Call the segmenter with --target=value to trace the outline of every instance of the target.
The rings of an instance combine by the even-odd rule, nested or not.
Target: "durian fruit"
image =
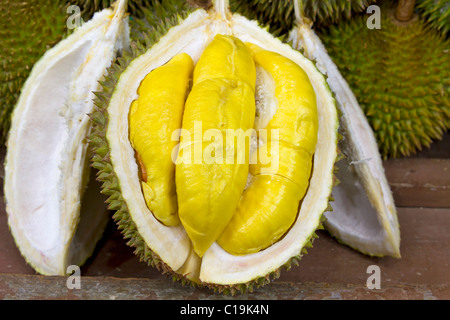
[[[340,133],[342,137],[339,144],[343,157],[337,164],[338,171],[336,175],[340,182],[333,190],[333,212],[326,213],[325,228],[339,241],[367,255],[400,257],[400,229],[393,197],[384,172],[384,168],[376,139],[368,121],[351,89],[333,61],[328,54],[326,48],[312,28],[312,22],[306,16],[301,7],[301,1],[295,1],[296,25],[289,34],[289,39],[295,48],[302,51],[309,58],[315,61],[319,70],[327,75],[327,82],[335,96],[340,114]],[[374,80],[370,87],[376,87],[381,80]],[[353,45],[347,48],[353,50],[355,46],[353,40],[346,45]],[[374,66],[371,72],[376,74],[380,68]],[[357,50],[356,55],[367,57]],[[327,48],[333,47],[329,42]]]
[[[13,112],[11,127],[8,138],[5,169],[4,192],[9,227],[19,250],[26,260],[37,272],[48,275],[66,275],[68,265],[81,265],[92,253],[109,219],[109,215],[95,179],[89,179],[91,175],[89,161],[91,151],[86,136],[90,133],[91,125],[88,113],[92,112],[94,91],[101,90],[98,83],[118,52],[129,47],[128,20],[126,13],[126,1],[120,0],[115,6],[96,13],[92,19],[84,24],[46,53],[34,66],[22,89],[18,102]]]
[[[11,113],[17,101],[20,91],[34,64],[46,51],[60,41],[66,33],[66,23],[65,6],[57,1],[30,0],[24,1],[11,1],[5,0],[0,2],[0,63],[1,67],[0,74],[1,89],[0,94],[0,145],[4,144],[10,125]]]
[[[275,1],[267,0],[262,1],[258,0],[239,0],[231,3],[232,10],[242,14],[250,19],[255,19],[264,25],[268,26],[271,33],[275,35],[283,35],[288,33],[295,26],[294,1],[290,0],[279,0]],[[326,25],[340,21],[343,18],[350,18],[353,12],[360,12],[376,1],[372,0],[326,0],[322,1],[308,0],[303,0],[298,2],[307,18],[311,19],[316,25]]]
[[[409,156],[429,146],[433,140],[439,139],[450,127],[450,75],[449,77],[450,61],[449,57],[450,41],[428,25],[412,11],[406,21],[399,21],[394,11],[400,7],[391,2],[385,1],[379,3],[381,10],[381,28],[371,30],[366,26],[367,15],[359,16],[349,21],[330,27],[328,31],[321,31],[320,35],[331,56],[348,82],[365,113],[375,133],[382,156],[386,158]]]
[[[260,27],[256,22],[230,12],[228,1],[217,0],[209,11],[198,9],[183,19],[170,21],[154,31],[155,43],[137,44],[130,55],[125,55],[110,69],[96,100],[96,110],[92,113],[93,131],[90,140],[94,151],[93,166],[99,170],[98,179],[103,182],[102,192],[108,196],[109,208],[116,211],[114,217],[127,240],[142,260],[185,283],[209,287],[225,292],[245,291],[268,283],[277,276],[283,266],[288,268],[305,254],[321,224],[321,218],[327,207],[334,180],[333,173],[337,152],[338,117],[335,102],[323,76],[310,60]],[[176,188],[179,221],[165,223],[159,214],[169,206],[162,197],[172,197],[174,192],[159,180],[174,176],[172,183]],[[172,163],[149,163],[144,153],[157,154],[156,150],[167,150],[166,145],[174,141],[180,144],[171,151]],[[180,130],[170,131],[173,123],[180,123],[179,101],[186,95]],[[165,107],[168,112],[161,112],[159,118],[147,113]],[[192,67],[189,87],[186,92],[186,75]],[[135,139],[129,134],[139,131],[141,138]],[[224,132],[230,132],[231,139],[224,139]],[[140,115],[154,121],[139,121]]]

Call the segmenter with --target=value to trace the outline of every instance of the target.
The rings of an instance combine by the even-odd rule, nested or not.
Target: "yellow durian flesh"
[[[150,72],[143,80],[138,90],[139,98],[133,101],[130,110],[129,118],[130,124],[130,141],[138,156],[146,176],[141,183],[145,199],[148,207],[159,221],[166,225],[171,226],[179,224],[178,209],[176,193],[174,182],[175,176],[175,166],[172,152],[177,143],[173,136],[181,125],[184,105],[189,87],[193,66],[193,62],[189,55],[182,53],[174,57],[166,64]]]
[[[295,63],[281,55],[261,48],[252,44],[248,44],[256,62],[272,75],[275,85],[275,96],[278,102],[276,113],[267,125],[264,145],[254,151],[254,155],[259,155],[262,149],[265,155],[270,154],[268,163],[263,164],[259,156],[252,156],[258,160],[250,165],[250,171],[254,178],[249,188],[245,190],[236,213],[217,242],[227,251],[234,254],[245,254],[257,252],[266,248],[281,238],[295,220],[300,202],[306,192],[312,165],[312,157],[316,146],[318,126],[316,99],[314,90],[306,73]]]
[[[193,244],[195,251],[200,257],[220,235],[234,214],[247,180],[248,172],[248,162],[239,163],[236,157],[238,150],[234,149],[230,159],[225,160],[227,146],[226,135],[227,130],[247,130],[253,127],[255,112],[254,90],[256,79],[256,73],[252,56],[243,42],[232,36],[217,35],[203,52],[195,68],[193,87],[187,99],[183,121],[182,129],[190,133],[194,138],[180,143],[180,148],[182,152],[189,148],[193,151],[180,154],[181,159],[176,168],[176,181],[180,219]],[[211,154],[204,154],[207,148],[213,141],[222,152],[222,157],[213,156],[219,161],[208,162],[205,158]],[[198,138],[194,130],[196,122],[201,124],[202,128]],[[216,130],[217,140],[208,137],[207,130]],[[199,159],[194,159],[200,155],[204,155]]]
[[[193,65],[191,58],[185,53],[177,55],[167,64],[157,68],[145,77],[138,90],[139,98],[132,103],[130,110],[130,140],[145,168],[146,176],[142,184],[144,197],[149,208],[158,219],[166,225],[178,225],[177,200],[178,195],[180,218],[198,256],[202,256],[214,241],[220,237],[219,244],[227,251],[234,254],[247,254],[264,249],[279,239],[295,220],[299,203],[306,191],[312,164],[311,160],[317,139],[317,114],[315,93],[305,72],[296,64],[279,54],[248,44],[250,52],[241,40],[231,36],[217,35],[203,52],[194,70],[194,82],[183,113],[184,101]],[[253,127],[255,110],[254,94],[256,79],[256,71],[254,61],[269,72],[275,83],[275,96],[278,102],[277,111],[265,130],[275,131],[277,136],[269,134],[261,138],[263,145],[252,153],[257,156],[263,148],[271,154],[269,163],[262,164],[259,158],[250,167],[251,174],[255,176],[254,181],[242,196],[249,171],[248,161],[238,162],[237,149],[246,146],[232,144],[234,154],[229,158],[226,138],[228,130],[248,130]],[[174,177],[173,152],[175,145],[172,135],[181,123],[183,117],[182,135],[176,173],[177,195],[174,189]],[[216,154],[212,162],[204,159],[211,154],[204,154],[212,143],[217,145],[220,154]],[[218,130],[217,140],[208,139],[206,130]]]

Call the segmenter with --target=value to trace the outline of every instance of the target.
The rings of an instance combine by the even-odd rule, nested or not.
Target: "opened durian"
[[[70,264],[81,265],[92,253],[108,220],[109,215],[95,179],[91,179],[89,160],[91,152],[86,139],[92,126],[88,114],[92,112],[94,92],[101,89],[98,83],[118,52],[129,46],[128,24],[125,1],[120,1],[116,6],[99,12],[88,22],[84,24],[46,53],[34,66],[22,89],[18,102],[13,112],[11,127],[8,138],[5,169],[4,192],[9,226],[17,246],[28,263],[39,273],[53,275],[65,275]]]
[[[109,208],[117,211],[114,216],[120,228],[141,259],[178,279],[227,291],[243,290],[264,284],[284,266],[288,267],[305,253],[321,224],[323,212],[327,210],[330,193],[334,182],[333,171],[337,153],[337,136],[338,120],[335,102],[323,76],[310,60],[260,27],[257,23],[229,11],[228,1],[217,0],[209,11],[198,9],[182,20],[175,21],[168,31],[160,29],[161,38],[150,47],[139,45],[134,47],[132,54],[123,56],[110,70],[96,101],[97,108],[92,116],[94,130],[90,138],[94,153],[93,164],[100,172],[98,178],[103,182],[102,191],[109,196]]]

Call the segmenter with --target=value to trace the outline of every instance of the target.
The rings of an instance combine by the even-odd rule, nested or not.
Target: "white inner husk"
[[[303,49],[307,57],[317,62],[317,66],[321,72],[327,75],[327,81],[336,98],[341,114],[340,118],[342,139],[340,147],[346,158],[337,164],[339,168],[337,176],[341,183],[333,189],[333,212],[327,213],[326,227],[329,232],[348,245],[366,254],[381,256],[388,255],[395,257],[400,257],[400,231],[395,204],[384,170],[376,139],[368,121],[351,89],[328,54],[320,39],[314,32],[308,22],[300,19],[298,26],[291,31],[289,38],[296,49]]]
[[[309,60],[259,27],[255,22],[251,22],[238,15],[228,16],[226,20],[221,15],[209,14],[202,10],[197,10],[178,26],[174,27],[155,45],[146,53],[133,61],[121,75],[108,109],[109,117],[107,136],[111,150],[111,160],[120,184],[123,198],[126,200],[130,214],[146,244],[172,269],[183,273],[192,278],[198,277],[200,281],[218,284],[226,284],[243,283],[268,274],[287,262],[292,257],[298,255],[320,223],[320,217],[327,207],[333,183],[332,174],[336,153],[337,129],[338,123],[334,100],[323,77]],[[234,35],[245,42],[251,42],[269,50],[278,52],[297,63],[306,71],[317,93],[319,124],[318,140],[314,160],[314,170],[311,177],[309,190],[304,199],[296,222],[282,240],[260,252],[239,257],[228,254],[218,245],[214,243],[199,262],[195,263],[188,257],[191,250],[190,241],[182,226],[166,227],[157,221],[147,207],[142,195],[134,152],[128,140],[128,113],[131,102],[137,98],[137,89],[142,79],[153,69],[165,63],[176,54],[186,52],[197,62],[203,50],[217,33]],[[266,109],[260,109],[260,123],[266,123],[273,114],[273,107],[266,103]],[[200,266],[200,270],[186,270],[187,265]],[[266,81],[266,92],[272,92],[271,81]]]
[[[102,233],[108,217],[103,197],[92,185],[88,186],[89,175],[88,154],[86,137],[89,132],[90,122],[88,114],[92,111],[94,94],[92,92],[100,89],[98,81],[103,76],[118,50],[128,44],[128,22],[123,17],[124,10],[123,5],[116,11],[109,9],[96,13],[94,17],[49,51],[37,62],[25,84],[13,115],[7,151],[5,171],[5,194],[8,222],[17,245],[27,261],[40,273],[54,275],[64,275],[69,264],[82,264],[93,250]],[[88,201],[89,205],[80,206],[83,199]],[[82,232],[76,233],[78,225]]]

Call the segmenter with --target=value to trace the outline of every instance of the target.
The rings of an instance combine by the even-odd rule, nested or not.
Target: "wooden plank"
[[[450,206],[447,202],[449,198],[449,159],[426,159],[419,157],[384,161],[386,173],[393,190],[397,205],[401,229],[401,259],[368,257],[340,244],[323,231],[318,232],[319,237],[299,265],[281,273],[281,277],[265,287],[237,298],[265,299],[450,299],[450,256],[447,251],[450,246]],[[219,299],[223,298],[209,290],[181,286],[178,282],[174,283],[157,270],[142,263],[133,254],[133,249],[128,247],[112,221],[108,227],[93,256],[82,268],[82,290],[69,290],[66,285],[66,278],[37,276],[32,268],[26,264],[15,245],[8,228],[4,205],[0,205],[0,299],[7,299],[114,299]],[[381,271],[381,290],[369,290],[365,285],[368,276],[367,267],[372,265],[379,266]],[[0,179],[2,183],[3,173],[0,168]]]
[[[300,284],[305,283],[331,283],[360,286],[364,286],[368,277],[367,268],[373,264],[380,268],[382,286],[425,285],[450,285],[450,256],[447,251],[450,246],[450,209],[422,208],[399,208],[399,217],[401,229],[401,260],[388,257],[380,258],[374,258],[359,253],[339,243],[328,235],[325,231],[318,232],[319,238],[315,240],[314,246],[302,259],[299,266],[294,266],[288,271],[283,270],[279,279],[274,281],[269,287],[279,282]],[[94,277],[138,278],[148,280],[160,280],[165,278],[159,271],[139,261],[137,257],[133,255],[133,249],[127,246],[112,222],[108,228],[94,255],[81,269],[83,277]],[[32,275],[36,273],[27,265],[14,245],[12,238],[2,222],[0,224],[0,237],[3,245],[0,249],[0,274],[23,274]],[[175,286],[182,286],[178,282]]]
[[[229,296],[223,295],[204,288],[196,288],[178,285],[169,279],[146,279],[103,277],[80,277],[80,289],[68,289],[66,277],[48,277],[36,275],[0,275],[0,299],[19,299],[23,300],[44,299],[58,300],[62,299],[81,300],[133,300],[137,299],[142,300],[148,299],[155,300],[216,300],[229,299]],[[394,300],[399,299],[442,300],[450,298],[450,285],[394,285],[388,284],[378,289],[370,289],[365,285],[356,285],[336,283],[316,283],[312,282],[298,283],[279,281],[247,293],[233,295],[233,299],[238,300],[353,300],[367,299],[372,300],[387,299]]]
[[[386,175],[393,194],[396,206],[401,207],[425,207],[450,208],[450,159],[435,159],[413,158],[395,159],[385,161],[384,164]]]

